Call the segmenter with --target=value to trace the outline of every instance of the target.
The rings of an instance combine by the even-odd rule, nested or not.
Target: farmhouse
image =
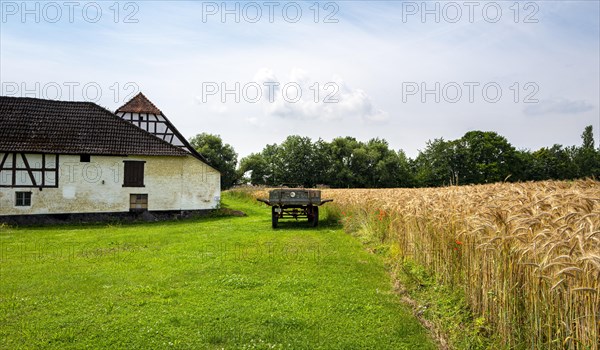
[[[25,215],[68,214],[73,217],[79,214],[124,213],[135,211],[166,212],[196,211],[216,208],[220,200],[220,173],[209,165],[202,155],[196,152],[159,109],[140,93],[113,113],[91,102],[70,102],[17,97],[0,97],[0,221]]]

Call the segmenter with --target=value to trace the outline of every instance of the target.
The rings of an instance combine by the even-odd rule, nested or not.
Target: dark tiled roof
[[[140,92],[134,97],[124,105],[117,109],[117,112],[142,113],[156,114],[157,115],[162,114],[162,112],[148,99]]]
[[[31,98],[11,97],[0,96],[0,151],[73,154],[114,155],[163,155],[182,156],[189,155],[186,151],[170,144],[123,120],[107,110],[91,102],[72,102],[47,100]]]

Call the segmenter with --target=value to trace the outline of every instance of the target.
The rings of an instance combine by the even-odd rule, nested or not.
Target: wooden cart
[[[325,203],[334,201],[331,199],[321,200],[321,190],[295,188],[282,188],[269,191],[269,199],[256,199],[259,201],[271,206],[272,216],[272,227],[277,228],[279,219],[288,218],[293,218],[297,220],[299,218],[307,218],[310,225],[314,227],[318,226],[319,212],[319,207]]]

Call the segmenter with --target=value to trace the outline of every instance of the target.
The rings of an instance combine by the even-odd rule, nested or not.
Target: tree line
[[[388,141],[376,137],[364,143],[352,137],[338,137],[329,142],[296,135],[289,136],[280,144],[267,144],[262,151],[243,158],[238,163],[237,154],[229,144],[224,144],[219,136],[203,133],[190,139],[190,144],[208,159],[209,163],[221,171],[221,187],[226,189],[238,184],[247,184],[273,186],[285,185],[311,187],[322,185],[337,188],[367,188],[428,187],[490,183],[504,181],[514,181],[564,180],[589,177],[600,178],[600,150],[595,147],[592,126],[587,126],[581,135],[582,141],[580,146],[563,146],[557,144],[534,151],[517,149],[504,137],[494,132],[470,131],[457,140],[445,140],[441,138],[428,141],[425,147],[414,159],[407,157],[404,151],[390,149]]]

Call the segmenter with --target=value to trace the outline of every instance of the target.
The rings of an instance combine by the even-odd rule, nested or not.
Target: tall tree
[[[531,180],[540,180],[555,179],[559,180],[572,179],[577,177],[577,169],[573,160],[573,151],[560,145],[556,144],[549,148],[542,148],[532,153],[533,158],[532,175]]]
[[[262,150],[261,154],[267,166],[266,171],[265,179],[265,183],[270,186],[276,186],[281,184],[283,179],[285,170],[280,156],[281,154],[279,145],[275,144],[269,144]]]
[[[516,169],[516,159],[514,147],[503,137],[494,132],[470,131],[457,141],[464,151],[466,159],[462,160],[467,164],[466,172],[460,175],[463,184],[476,183],[488,183],[502,181],[511,175]]]
[[[581,136],[582,140],[582,146],[574,152],[574,162],[578,169],[577,177],[591,177],[600,178],[600,150],[596,150],[593,134],[593,127],[590,125],[585,128]]]
[[[333,187],[341,188],[348,187],[356,187],[356,175],[352,170],[352,165],[355,160],[354,157],[354,150],[359,147],[359,143],[354,137],[339,137],[332,140],[332,142],[328,144],[328,152],[330,160],[330,164],[327,170],[325,183]]]
[[[454,157],[454,146],[452,142],[440,138],[428,141],[424,150],[420,151],[414,162],[415,181],[419,187],[431,187],[455,184],[456,180],[457,169],[454,169],[451,161]]]
[[[192,147],[206,158],[211,165],[221,172],[221,189],[227,189],[231,187],[236,183],[237,177],[236,171],[237,159],[237,154],[231,145],[227,144],[224,144],[220,136],[206,133],[202,133],[192,137],[189,141]]]
[[[583,141],[582,148],[585,149],[594,149],[594,142],[593,129],[592,125],[590,125],[585,127],[584,131],[581,136],[581,137]]]
[[[318,185],[328,185],[329,180],[328,176],[329,172],[332,162],[332,158],[330,152],[330,144],[326,142],[319,138],[313,145],[313,155],[312,159],[313,167],[313,172],[309,182]]]
[[[248,156],[241,159],[240,164],[238,171],[238,178],[243,178],[245,174],[249,172],[249,180],[252,185],[267,185],[269,174],[269,165],[266,160],[262,153],[253,153]]]
[[[316,178],[315,174],[318,170],[314,161],[315,155],[314,146],[310,138],[293,135],[287,137],[285,141],[279,146],[278,153],[278,157],[280,161],[280,169],[282,176],[280,180],[282,183],[292,185],[300,185],[310,187],[314,186]]]
[[[390,149],[387,140],[376,138],[368,141],[366,145],[368,161],[369,166],[368,167],[365,176],[367,180],[366,187],[381,188],[387,188],[398,187],[400,184],[401,172],[402,170],[399,156],[396,152]]]
[[[515,181],[528,181],[533,180],[535,175],[534,162],[534,158],[530,150],[517,150],[515,153],[515,161],[513,169],[513,175],[511,179]]]

